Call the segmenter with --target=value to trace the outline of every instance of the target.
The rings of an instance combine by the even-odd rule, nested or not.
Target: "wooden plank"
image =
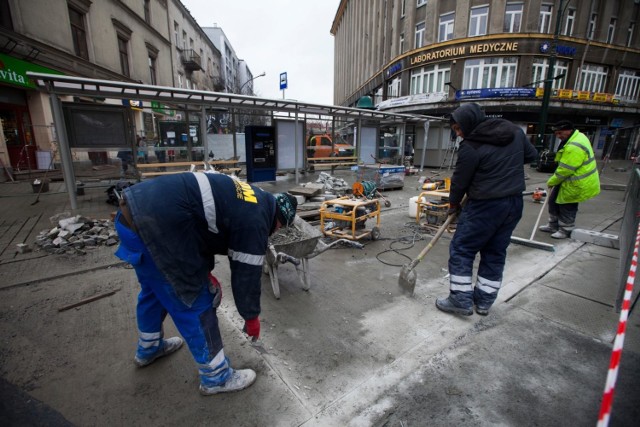
[[[350,161],[357,162],[358,158],[355,156],[341,156],[337,157],[333,156],[335,157],[320,157],[308,158],[307,161],[313,163],[325,162],[346,161]]]

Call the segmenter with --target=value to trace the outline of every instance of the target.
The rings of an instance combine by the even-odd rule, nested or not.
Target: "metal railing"
[[[620,260],[618,278],[618,293],[616,299],[616,311],[620,313],[621,309],[629,270],[631,264],[638,227],[640,223],[640,164],[635,163],[631,174],[625,197],[625,207],[619,236],[620,250]],[[634,304],[637,299],[639,290],[636,286],[631,299]]]

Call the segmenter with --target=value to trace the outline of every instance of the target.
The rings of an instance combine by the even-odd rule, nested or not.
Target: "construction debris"
[[[86,254],[85,249],[100,246],[111,246],[116,245],[119,241],[113,222],[110,220],[101,220],[91,219],[78,215],[70,217],[62,217],[59,215],[51,218],[52,223],[57,225],[53,228],[48,230],[41,231],[36,238],[36,244],[42,250],[55,254],[77,254],[82,255]]]

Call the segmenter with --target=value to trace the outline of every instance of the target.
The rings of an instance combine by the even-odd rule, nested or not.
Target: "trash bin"
[[[76,194],[79,196],[85,195],[85,190],[84,183],[80,182],[81,181],[76,181]]]
[[[49,180],[45,180],[35,179],[32,184],[32,188],[34,193],[41,193],[48,192],[49,190]]]

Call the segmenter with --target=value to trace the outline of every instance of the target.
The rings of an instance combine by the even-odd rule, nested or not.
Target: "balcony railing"
[[[193,49],[186,49],[181,52],[181,62],[185,69],[191,71],[195,71],[202,70],[201,61],[200,55],[196,53]]]

